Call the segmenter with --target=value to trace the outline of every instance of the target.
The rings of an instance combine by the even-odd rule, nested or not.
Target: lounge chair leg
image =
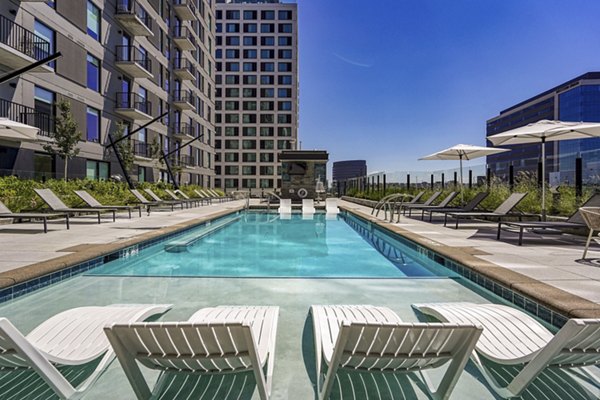
[[[498,223],[497,238],[497,240],[500,240],[501,232],[501,227],[502,223],[500,220]]]
[[[113,213],[113,222],[116,222],[116,210],[113,210],[112,215]]]
[[[99,211],[97,214],[98,222],[98,224],[101,224],[101,214]]]
[[[142,216],[142,208],[140,205],[138,208],[139,214],[140,219]]]
[[[588,249],[592,238],[593,236],[593,229],[590,229],[590,231],[587,239],[586,244],[583,255],[583,257],[581,258],[585,259],[587,254]]]
[[[132,217],[132,215],[131,208],[128,208],[129,219],[133,218]]]
[[[70,215],[66,214],[66,226],[68,231],[70,229],[70,225],[69,216]]]
[[[518,245],[521,246],[522,244],[523,232],[524,228],[522,227],[520,227],[519,234]]]
[[[455,229],[458,229],[459,223],[460,218],[458,217],[456,217],[456,222]]]
[[[445,214],[444,219],[444,227],[448,226],[447,225],[448,214]]]
[[[47,233],[47,219],[45,216],[43,219],[44,233]]]
[[[424,221],[425,211],[426,210],[422,210],[422,213],[421,220]]]

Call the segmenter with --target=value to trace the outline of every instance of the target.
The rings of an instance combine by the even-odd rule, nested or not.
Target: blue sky
[[[585,72],[600,70],[600,2],[593,0],[411,0],[298,0],[299,15],[300,99],[300,138],[303,149],[327,149],[330,153],[330,161],[366,158],[370,171],[425,170],[455,166],[444,162],[416,161],[419,157],[458,143],[485,145],[485,121],[506,108]]]

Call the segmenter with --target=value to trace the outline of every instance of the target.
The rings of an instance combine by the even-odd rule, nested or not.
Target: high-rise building
[[[296,149],[298,122],[298,42],[297,5],[273,0],[216,0],[216,83],[215,118],[216,140],[216,186],[226,189],[239,189],[256,191],[281,188],[279,153],[284,150]]]
[[[332,174],[332,180],[335,187],[336,182],[359,177],[363,177],[367,175],[367,167],[366,160],[349,160],[345,161],[337,161],[333,163]]]
[[[570,80],[500,112],[498,116],[488,120],[486,137],[544,119],[552,120],[571,121],[600,122],[600,72],[590,72]],[[546,143],[546,178],[552,183],[574,183],[575,159],[580,155],[583,162],[584,179],[597,179],[600,175],[600,138],[590,138]],[[510,151],[487,157],[488,166],[494,175],[504,178],[508,176],[509,166],[513,165],[515,174],[521,171],[529,173],[537,173],[538,163],[541,153],[540,143],[523,145],[503,146],[512,149]]]
[[[37,140],[21,142],[7,139],[0,130],[0,173],[31,177],[62,177],[62,160],[43,151],[42,145],[54,129],[57,103],[63,99],[70,102],[73,115],[82,134],[79,155],[69,163],[69,177],[104,179],[121,172],[113,154],[105,150],[109,133],[114,133],[119,123],[124,124],[126,131],[136,129],[164,113],[169,113],[163,118],[136,133],[132,138],[135,163],[131,178],[141,181],[168,180],[165,165],[157,161],[161,153],[178,149],[183,143],[200,136],[194,143],[175,152],[170,160],[182,182],[212,186],[214,182],[214,71],[215,21],[213,0],[62,0],[34,1],[5,0],[0,3],[0,73],[12,71],[56,52],[63,53],[59,59],[0,86],[0,117],[5,117],[41,128]]]

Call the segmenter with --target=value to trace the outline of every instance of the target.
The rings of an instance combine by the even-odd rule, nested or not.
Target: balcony
[[[142,97],[135,93],[129,92],[117,92],[115,112],[116,112],[122,116],[134,120],[148,120],[152,119],[151,112],[151,103]]]
[[[135,78],[145,78],[149,79],[153,77],[152,72],[152,64],[148,55],[135,46],[126,46],[120,45],[116,47],[116,61],[115,65],[126,74]]]
[[[196,79],[196,70],[193,64],[188,60],[184,58],[178,58],[174,60],[174,72],[176,76],[182,80],[186,80],[195,81]]]
[[[173,105],[181,110],[195,110],[194,101],[193,95],[192,95],[191,91],[175,91],[173,95]]]
[[[181,155],[181,166],[186,167],[192,167],[192,168],[196,167],[196,165],[195,158],[191,156],[187,155],[183,155],[182,157]]]
[[[124,28],[131,34],[135,36],[154,36],[152,29],[152,20],[149,14],[134,0],[117,0],[115,17]]]
[[[0,64],[12,69],[19,69],[46,58],[51,55],[51,47],[49,42],[38,36],[33,32],[26,29],[20,25],[1,15],[0,16]],[[46,65],[35,67],[31,72],[53,72],[53,69]]]
[[[183,141],[181,142],[188,141],[194,139],[195,135],[195,130],[193,126],[188,124],[189,123],[182,123],[178,126],[174,127],[173,133],[173,137],[177,140]]]
[[[194,5],[191,0],[174,0],[172,6],[176,15],[182,20],[196,20],[196,10]]]
[[[175,44],[182,50],[193,50],[196,48],[195,43],[195,39],[190,30],[184,26],[178,25],[173,27],[173,35],[172,39]]]
[[[152,158],[152,153],[151,144],[144,142],[143,142],[136,140],[132,140],[132,147],[133,153],[135,156],[139,158],[150,159]]]
[[[18,122],[39,128],[38,137],[41,139],[49,140],[54,130],[55,121],[49,114],[37,111],[33,108],[6,100],[0,98],[0,117],[9,119]],[[0,139],[2,134],[0,130]]]

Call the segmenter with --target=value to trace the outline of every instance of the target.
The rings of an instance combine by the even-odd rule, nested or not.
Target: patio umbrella
[[[545,179],[545,142],[550,141],[554,141],[600,137],[600,123],[584,122],[567,122],[552,120],[540,120],[540,121],[491,136],[487,138],[494,145],[506,145],[536,143],[539,142],[541,146],[542,172],[542,179]],[[542,188],[542,215],[544,219],[546,214],[545,199],[545,186],[543,183]]]
[[[502,149],[462,144],[457,144],[457,145],[421,158],[419,160],[460,160],[460,181],[461,201],[464,202],[463,191],[462,189],[463,185],[463,160],[470,160],[498,153],[509,151],[509,149]]]
[[[31,126],[11,120],[7,118],[0,118],[0,138],[7,140],[23,142],[24,141],[37,141],[37,135],[39,131],[39,128]]]

